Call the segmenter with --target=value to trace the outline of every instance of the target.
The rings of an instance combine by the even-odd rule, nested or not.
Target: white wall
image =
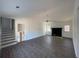
[[[54,28],[58,27],[58,28],[62,27],[61,24],[61,22],[60,21],[56,22],[58,21],[53,21],[52,24],[52,28]]]
[[[16,35],[16,39],[19,43],[20,38],[19,37],[19,32],[16,30],[18,29],[17,24],[23,24],[23,29],[24,33],[23,37],[23,41],[26,40],[30,40],[30,39],[38,37],[43,35],[43,29],[42,22],[37,20],[30,19],[22,18],[23,19],[19,18],[21,19],[16,19],[15,23],[16,21],[15,25],[16,29],[15,28]]]
[[[46,35],[51,35],[51,34],[52,22],[43,22],[43,34]]]
[[[15,27],[16,27],[15,31],[16,29],[15,33],[16,31],[16,39],[18,42],[20,38],[19,37],[19,32],[17,31],[17,24],[23,24],[23,29],[24,33],[23,37],[24,35],[23,40],[27,40],[38,37],[44,35],[48,34],[51,35],[51,30],[50,32],[49,29],[47,33],[46,30],[46,23],[44,22],[42,22],[38,20],[30,19],[23,18],[21,19],[16,19],[15,23],[16,21]],[[48,22],[49,27],[50,25],[50,30],[52,29],[51,28],[59,27],[60,28],[64,28],[64,25],[68,25],[72,26],[72,22],[71,21],[63,22],[59,22],[51,21],[53,22]],[[66,33],[66,31],[65,33],[63,29],[62,33],[63,37],[67,37],[72,38],[72,31]],[[71,26],[71,28],[72,28],[72,27]]]
[[[62,28],[62,36],[65,37],[72,38],[73,37],[73,33],[72,29],[73,31],[72,24],[72,20],[70,20],[68,21],[63,22],[65,21],[62,22],[61,21],[59,22],[52,22],[52,28],[54,28],[59,27],[57,28]],[[64,29],[65,24],[66,25],[69,25],[70,27],[70,31],[69,32],[65,32]]]
[[[63,29],[62,32],[62,36],[64,37],[73,38],[73,30],[72,26],[73,26],[72,20],[68,20],[70,21],[61,22],[63,23],[61,24]],[[70,27],[70,31],[68,32],[65,31],[64,28],[65,25],[69,25]]]
[[[43,25],[44,25],[43,28],[44,29],[43,32],[45,34],[51,35],[52,31],[51,28],[60,28],[64,27],[60,24],[64,24],[62,22],[50,21],[48,22],[44,22]]]
[[[76,57],[78,57],[79,59],[79,0],[76,0],[75,4],[74,13],[73,26],[73,39],[74,47],[76,55]]]
[[[55,21],[47,22],[48,24],[48,26],[50,26],[50,29],[51,30],[51,28],[62,28],[62,36],[64,37],[73,38],[73,31],[72,24],[72,20],[68,20],[70,21],[64,21],[66,22],[62,21],[64,22],[58,21],[59,22]],[[43,29],[44,34],[52,35],[51,34],[51,32],[53,31],[48,31],[49,29],[49,27],[46,29],[46,24],[47,26],[46,22],[45,21],[43,25],[45,26],[43,27],[44,31]],[[70,27],[70,31],[69,32],[65,32],[64,29],[65,24],[66,25],[69,25]]]

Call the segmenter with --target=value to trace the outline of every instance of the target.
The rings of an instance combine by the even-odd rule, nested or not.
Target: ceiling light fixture
[[[16,8],[21,8],[18,6],[16,6]]]

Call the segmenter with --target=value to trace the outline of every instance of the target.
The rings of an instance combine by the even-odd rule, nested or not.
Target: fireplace
[[[62,28],[52,28],[52,36],[57,36],[62,37]]]

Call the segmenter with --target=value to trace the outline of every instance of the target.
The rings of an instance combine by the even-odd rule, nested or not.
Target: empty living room
[[[0,0],[0,58],[79,58],[79,43],[78,45],[79,39],[79,0]]]

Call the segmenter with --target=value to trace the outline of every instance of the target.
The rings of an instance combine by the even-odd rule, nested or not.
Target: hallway
[[[5,58],[26,58],[24,57],[29,58],[74,58],[75,56],[75,54],[73,44],[72,39],[63,38],[57,37],[47,36],[44,36],[30,40],[24,42],[22,46],[19,44],[14,45],[6,48],[3,48],[1,54],[2,56],[0,57]]]

